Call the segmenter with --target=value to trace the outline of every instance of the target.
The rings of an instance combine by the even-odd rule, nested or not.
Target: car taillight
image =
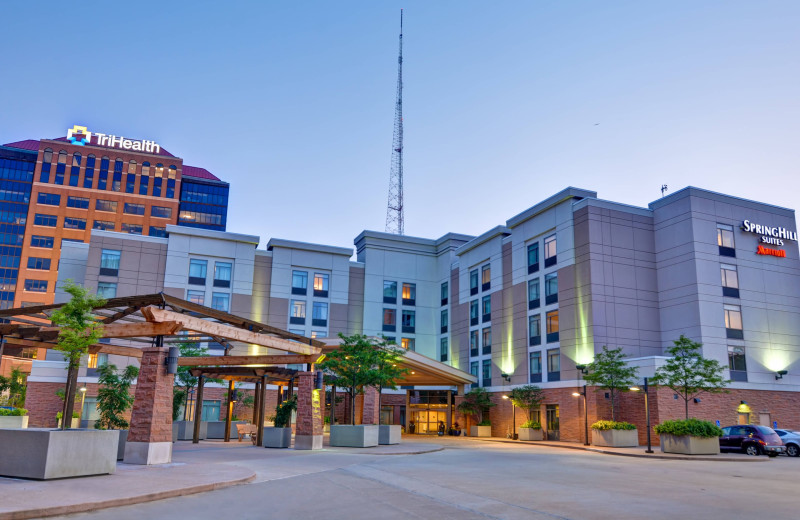
[[[766,442],[762,440],[758,440],[758,443],[762,445],[766,445],[767,444]]]

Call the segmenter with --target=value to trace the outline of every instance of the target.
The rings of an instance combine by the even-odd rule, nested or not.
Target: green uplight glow
[[[502,350],[502,356],[500,366],[502,372],[508,374],[515,374],[516,366],[514,362],[513,345],[513,319],[507,321],[504,340],[504,344]],[[504,302],[506,308],[513,308],[513,304],[511,295],[511,291],[505,291],[504,298],[508,301]]]
[[[581,269],[576,265],[575,270],[575,285],[577,298],[576,315],[576,342],[574,359],[575,363],[585,365],[591,363],[594,359],[594,343],[591,331],[590,317],[591,315],[590,307],[591,303],[587,301],[584,295],[584,289],[586,281],[582,279]]]

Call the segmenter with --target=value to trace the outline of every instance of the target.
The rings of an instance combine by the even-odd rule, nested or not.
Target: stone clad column
[[[142,349],[143,351],[131,417],[131,423],[125,449],[124,462],[132,464],[161,464],[171,462],[172,444],[172,408],[174,375],[168,374],[165,363],[168,353],[168,348],[151,347]]]
[[[373,387],[366,387],[364,391],[362,402],[362,419],[361,424],[379,425],[380,417],[380,395],[377,389]]]
[[[323,421],[322,417],[324,390],[316,390],[314,386],[315,372],[299,372],[296,377],[295,381],[297,385],[297,403],[295,449],[311,450],[322,449],[323,445]]]

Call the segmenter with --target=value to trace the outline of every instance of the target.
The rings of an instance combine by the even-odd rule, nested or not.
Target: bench
[[[237,433],[239,442],[241,442],[245,435],[249,436],[252,442],[255,444],[257,429],[256,425],[250,424],[236,424]]]

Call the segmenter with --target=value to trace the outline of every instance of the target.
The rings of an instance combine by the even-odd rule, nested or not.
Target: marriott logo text
[[[102,146],[108,146],[121,148],[127,150],[140,151],[152,153],[160,153],[160,145],[159,145],[153,141],[145,140],[131,140],[123,137],[94,132],[93,135],[97,140],[96,144]]]

